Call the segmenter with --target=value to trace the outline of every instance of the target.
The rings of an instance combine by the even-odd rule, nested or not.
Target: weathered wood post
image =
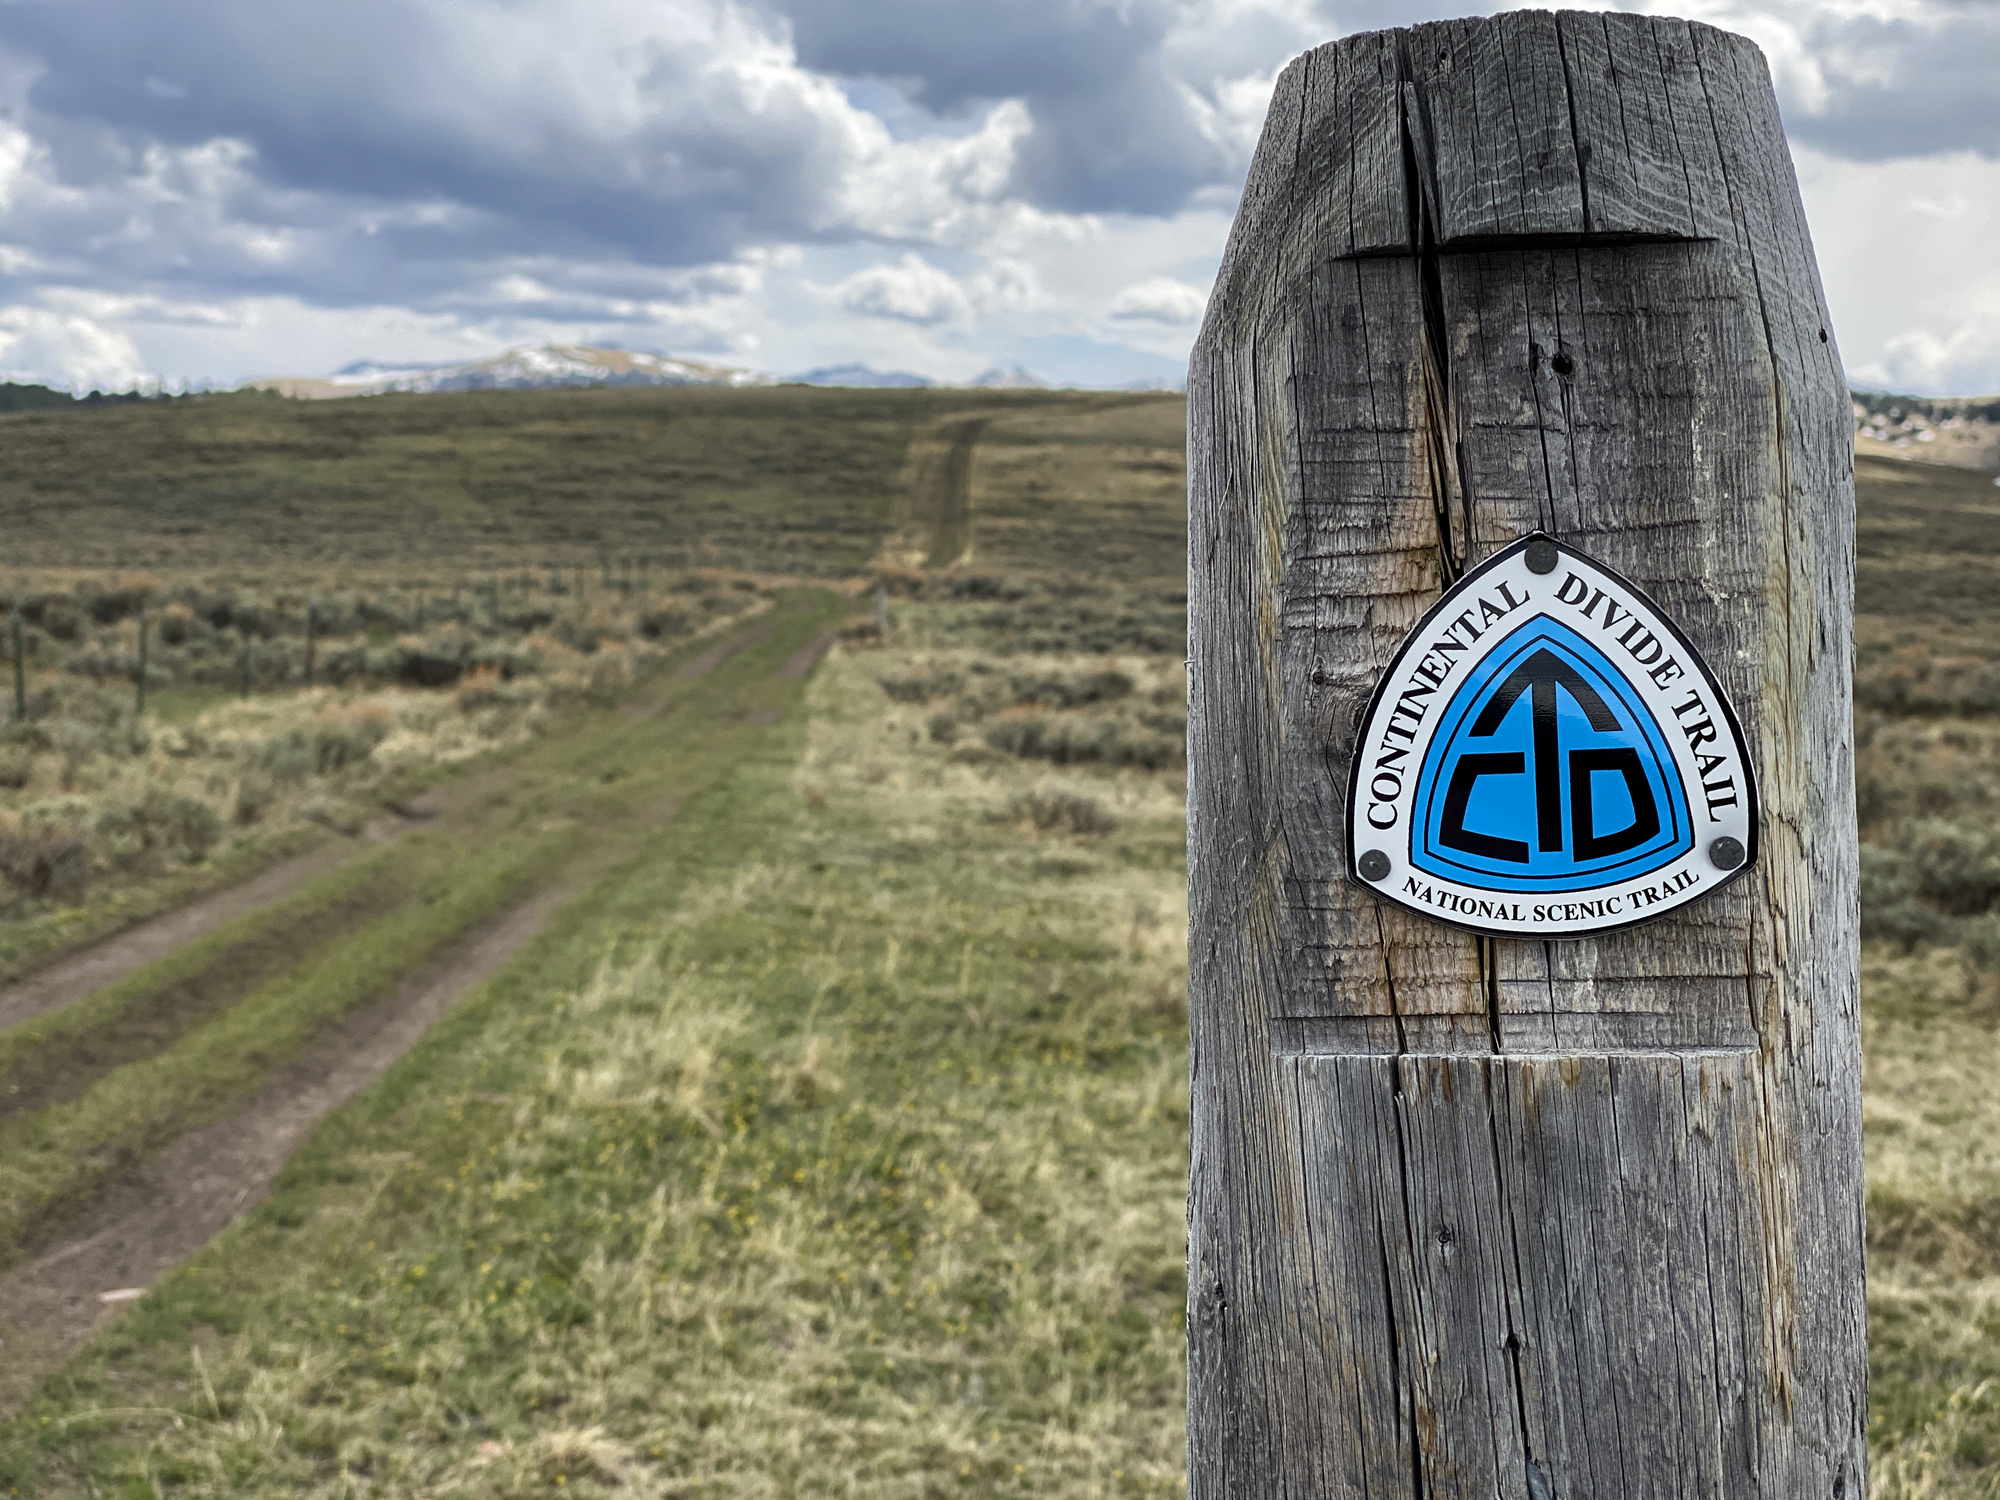
[[[17,602],[10,607],[9,619],[10,648],[12,660],[14,721],[18,723],[26,721],[27,705],[25,689],[25,657],[21,610]]]
[[[1193,1144],[1188,1271],[1192,1495],[1597,1500],[1654,1495],[1863,1500],[1865,1403],[1855,835],[1850,728],[1852,485],[1849,403],[1765,63],[1749,41],[1705,26],[1627,14],[1524,12],[1343,38],[1295,61],[1280,80],[1190,369],[1190,804]]]
[[[135,718],[143,718],[146,702],[147,678],[149,667],[150,618],[147,605],[142,602],[139,609],[138,630],[139,637],[135,686]]]

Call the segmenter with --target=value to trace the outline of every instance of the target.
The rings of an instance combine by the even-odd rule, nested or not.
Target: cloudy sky
[[[1180,375],[1277,70],[1302,49],[1344,33],[1468,12],[1428,0],[38,0],[0,0],[0,377],[123,387],[144,380],[227,383],[256,373],[323,374],[356,359],[451,360],[547,340],[620,343],[784,372],[848,360],[960,379],[1000,362],[1086,385]],[[1672,9],[1755,37],[1771,59],[1846,359],[1856,381],[1935,394],[2000,391],[2000,0],[1687,0]]]

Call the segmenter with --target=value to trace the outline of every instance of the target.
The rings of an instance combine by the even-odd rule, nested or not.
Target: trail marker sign
[[[1189,1499],[1206,1500],[1865,1500],[1866,1365],[1852,664],[1852,411],[1764,58],[1744,37],[1662,15],[1519,10],[1342,37],[1295,60],[1279,78],[1189,368],[1188,812],[1191,1162],[1188,1277]]]
[[[1384,897],[1421,914],[1480,932],[1520,936],[1575,937],[1658,919],[1743,875],[1754,861],[1757,844],[1755,778],[1735,711],[1697,648],[1636,585],[1574,548],[1538,531],[1497,553],[1454,584],[1409,633],[1376,686],[1356,741],[1348,785],[1348,841],[1353,875]]]

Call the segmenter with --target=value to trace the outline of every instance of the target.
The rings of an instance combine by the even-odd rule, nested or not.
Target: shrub
[[[0,875],[17,890],[28,895],[64,901],[80,900],[88,883],[90,859],[79,817],[33,807],[21,813],[0,813]]]
[[[1958,948],[1969,986],[1979,987],[2000,975],[2000,914],[1989,913],[1969,920],[1961,929]]]
[[[351,714],[323,713],[315,727],[314,746],[314,766],[323,776],[366,759],[387,736],[392,726],[391,716],[381,710],[365,706]]]
[[[1133,691],[1135,684],[1125,673],[1113,669],[1083,674],[1066,674],[1052,673],[1014,679],[1012,685],[1017,703],[1044,705],[1059,708],[1073,708],[1122,698]]]
[[[1953,915],[1975,915],[1986,911],[2000,894],[2000,839],[1990,832],[1969,829],[1935,818],[1915,825],[1907,842],[1917,888]]]
[[[496,706],[513,701],[513,695],[503,685],[505,676],[497,666],[481,665],[475,667],[467,674],[457,692],[456,703],[461,712],[471,712]]]
[[[80,591],[80,603],[92,620],[101,625],[111,625],[136,615],[148,594],[157,588],[149,582],[118,582],[100,586],[85,585]]]
[[[885,693],[894,701],[922,705],[933,698],[950,696],[963,688],[963,678],[959,673],[948,668],[926,673],[914,673],[906,676],[884,677],[878,680]]]
[[[0,746],[0,788],[18,790],[27,786],[32,779],[34,764],[33,753],[24,745]]]
[[[155,786],[134,803],[103,808],[94,820],[94,830],[114,863],[129,864],[153,854],[195,863],[206,855],[221,834],[221,819],[205,802]]]
[[[1917,943],[1935,937],[1943,922],[1939,914],[1919,899],[1916,880],[1909,858],[1903,853],[1863,844],[1860,850],[1860,894],[1863,938],[1892,941],[1908,950]]]
[[[254,772],[242,776],[238,782],[232,808],[232,819],[241,826],[260,822],[276,799],[276,784],[270,776]]]
[[[285,784],[299,784],[311,777],[319,768],[319,752],[313,739],[301,730],[293,730],[266,741],[258,757],[259,764],[275,781]]]
[[[591,660],[588,670],[588,691],[592,694],[602,696],[612,695],[629,686],[634,674],[631,658],[623,647],[604,650]]]
[[[537,674],[541,669],[541,658],[529,645],[513,646],[491,641],[476,648],[470,658],[468,670],[475,671],[490,669],[497,672],[502,679],[509,681]]]
[[[1093,799],[1063,791],[1040,791],[1012,798],[1007,816],[1010,821],[1025,822],[1042,832],[1062,832],[1083,836],[1103,836],[1115,831],[1118,825],[1115,818]]]
[[[338,832],[351,835],[361,831],[364,821],[359,811],[350,804],[333,797],[319,794],[301,805],[299,813],[307,819]]]
[[[365,645],[356,643],[322,652],[315,674],[329,683],[342,684],[366,677],[369,667],[369,654]]]
[[[396,649],[385,675],[413,686],[436,687],[451,685],[459,681],[471,664],[475,644],[469,638],[454,635],[401,644]]]
[[[175,602],[168,605],[161,613],[158,624],[159,638],[162,644],[168,646],[183,646],[196,639],[207,639],[213,636],[213,629],[183,603]]]
[[[72,644],[82,636],[86,617],[68,597],[57,595],[49,595],[28,601],[22,609],[24,619],[55,640]]]
[[[956,741],[958,733],[958,721],[951,713],[940,712],[931,716],[928,723],[929,738],[937,744],[950,745]]]
[[[1185,742],[1110,718],[1075,718],[1053,715],[1008,716],[991,724],[984,734],[989,747],[1026,759],[1042,759],[1057,764],[1095,763],[1158,770],[1184,763]]]
[[[103,736],[98,728],[73,718],[64,718],[52,722],[46,727],[49,746],[59,751],[63,758],[65,779],[73,776],[76,770],[104,747]]]
[[[646,639],[655,641],[677,637],[693,628],[694,618],[687,609],[675,607],[666,607],[649,610],[640,615],[637,622],[638,633]]]

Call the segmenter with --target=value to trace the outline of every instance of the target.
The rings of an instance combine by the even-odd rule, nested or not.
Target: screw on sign
[[[1852,514],[1848,399],[1763,58],[1748,41],[1701,25],[1632,14],[1522,13],[1343,38],[1296,61],[1281,78],[1190,370],[1190,821],[1193,1150],[1190,1219],[1190,1490],[1196,1497],[1325,1495],[1594,1500],[1661,1493],[1861,1500],[1865,1414],[1855,840],[1850,753]]]

